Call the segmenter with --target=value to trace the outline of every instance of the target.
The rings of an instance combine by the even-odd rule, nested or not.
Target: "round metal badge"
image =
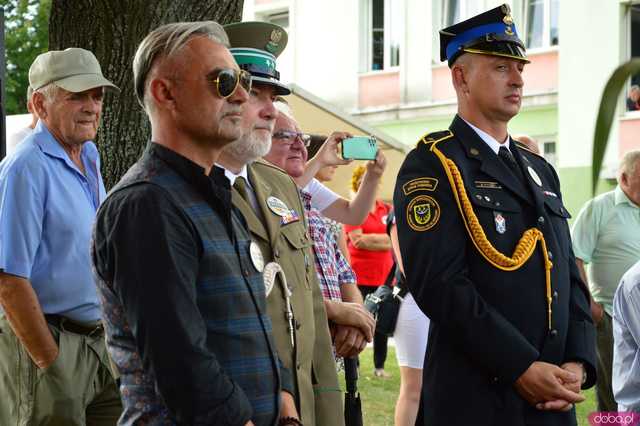
[[[533,168],[530,166],[527,167],[528,172],[533,180],[538,186],[542,187],[542,182],[540,178]]]
[[[283,201],[274,196],[270,196],[266,201],[269,208],[273,213],[279,216],[284,217],[290,215],[290,210]]]
[[[264,263],[264,258],[260,248],[259,248],[258,244],[253,241],[251,241],[249,249],[250,257],[253,265],[258,272],[263,272],[265,264]]]

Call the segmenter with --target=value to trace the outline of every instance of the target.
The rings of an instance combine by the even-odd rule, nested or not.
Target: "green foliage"
[[[620,92],[625,85],[628,79],[633,75],[640,73],[640,58],[635,58],[619,66],[613,73],[606,84],[602,97],[596,123],[593,148],[592,161],[592,191],[595,196],[596,187],[609,137],[610,130],[618,102]]]
[[[0,0],[0,6],[4,8],[5,26],[5,59],[6,63],[5,106],[7,114],[26,113],[26,95],[28,84],[28,70],[35,57],[48,49],[49,25],[49,16],[51,5],[51,0]]]

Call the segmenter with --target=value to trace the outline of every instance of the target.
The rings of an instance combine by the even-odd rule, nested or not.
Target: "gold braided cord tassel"
[[[479,252],[492,266],[505,271],[515,271],[524,265],[532,255],[539,240],[543,255],[545,268],[546,294],[548,309],[548,329],[552,328],[552,310],[551,269],[553,265],[549,258],[543,233],[538,228],[531,228],[525,231],[519,241],[511,257],[507,256],[496,249],[487,238],[485,233],[474,211],[465,189],[462,177],[455,163],[441,152],[434,143],[431,148],[442,164],[449,181],[466,229],[474,245]]]

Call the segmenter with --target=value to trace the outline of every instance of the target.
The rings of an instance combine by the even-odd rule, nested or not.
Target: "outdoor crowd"
[[[103,75],[93,53],[77,47],[40,54],[30,67],[27,101],[34,122],[17,137],[0,169],[0,425],[329,425],[358,424],[355,401],[344,402],[337,375],[354,368],[368,343],[374,343],[374,375],[384,380],[387,336],[393,333],[401,375],[401,386],[395,410],[395,425],[576,425],[575,405],[585,400],[581,390],[597,385],[599,411],[640,411],[640,149],[623,155],[616,189],[590,200],[580,211],[570,232],[556,171],[539,154],[534,140],[510,137],[507,123],[521,108],[524,67],[529,61],[506,4],[440,31],[441,59],[448,62],[459,109],[449,129],[426,134],[405,159],[396,180],[393,207],[377,197],[387,162],[382,152],[353,171],[348,200],[326,187],[337,168],[353,162],[339,155],[341,145],[354,135],[337,131],[324,138],[302,132],[286,99],[291,90],[280,81],[275,61],[287,44],[287,33],[277,25],[253,21],[222,26],[212,21],[166,24],[150,32],[139,45],[132,63],[135,94],[150,123],[151,138],[140,158],[107,194],[95,140],[106,90],[118,97],[119,89]],[[382,320],[382,305],[392,300],[398,310]]]

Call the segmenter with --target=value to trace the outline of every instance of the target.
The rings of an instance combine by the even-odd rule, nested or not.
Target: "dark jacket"
[[[250,259],[250,238],[239,215],[232,208],[228,183],[221,170],[215,170],[207,177],[199,166],[163,146],[151,143],[141,158],[127,173],[113,190],[98,212],[95,230],[93,256],[106,326],[108,349],[121,376],[124,411],[120,424],[244,425],[250,418],[256,425],[274,425],[278,417],[280,383],[277,359],[272,338],[272,326],[267,314],[263,280]]]
[[[420,307],[432,321],[424,367],[422,409],[425,425],[469,425],[480,426],[575,425],[575,412],[543,412],[532,407],[515,391],[514,382],[536,360],[559,365],[568,361],[582,361],[589,376],[584,387],[592,386],[595,380],[595,332],[590,315],[589,300],[575,263],[567,221],[569,214],[563,205],[558,178],[553,168],[541,157],[519,147],[512,141],[510,149],[524,175],[525,182],[521,181],[461,118],[456,117],[449,130],[425,137],[407,157],[400,170],[394,196],[397,225],[405,272],[411,292]],[[454,161],[460,171],[469,200],[488,241],[509,258],[525,230],[537,227],[543,234],[551,261],[552,309],[551,330],[548,325],[544,261],[539,242],[526,264],[514,271],[506,271],[491,265],[473,244],[462,220],[462,216],[443,166],[432,149],[434,144],[445,156]]]

